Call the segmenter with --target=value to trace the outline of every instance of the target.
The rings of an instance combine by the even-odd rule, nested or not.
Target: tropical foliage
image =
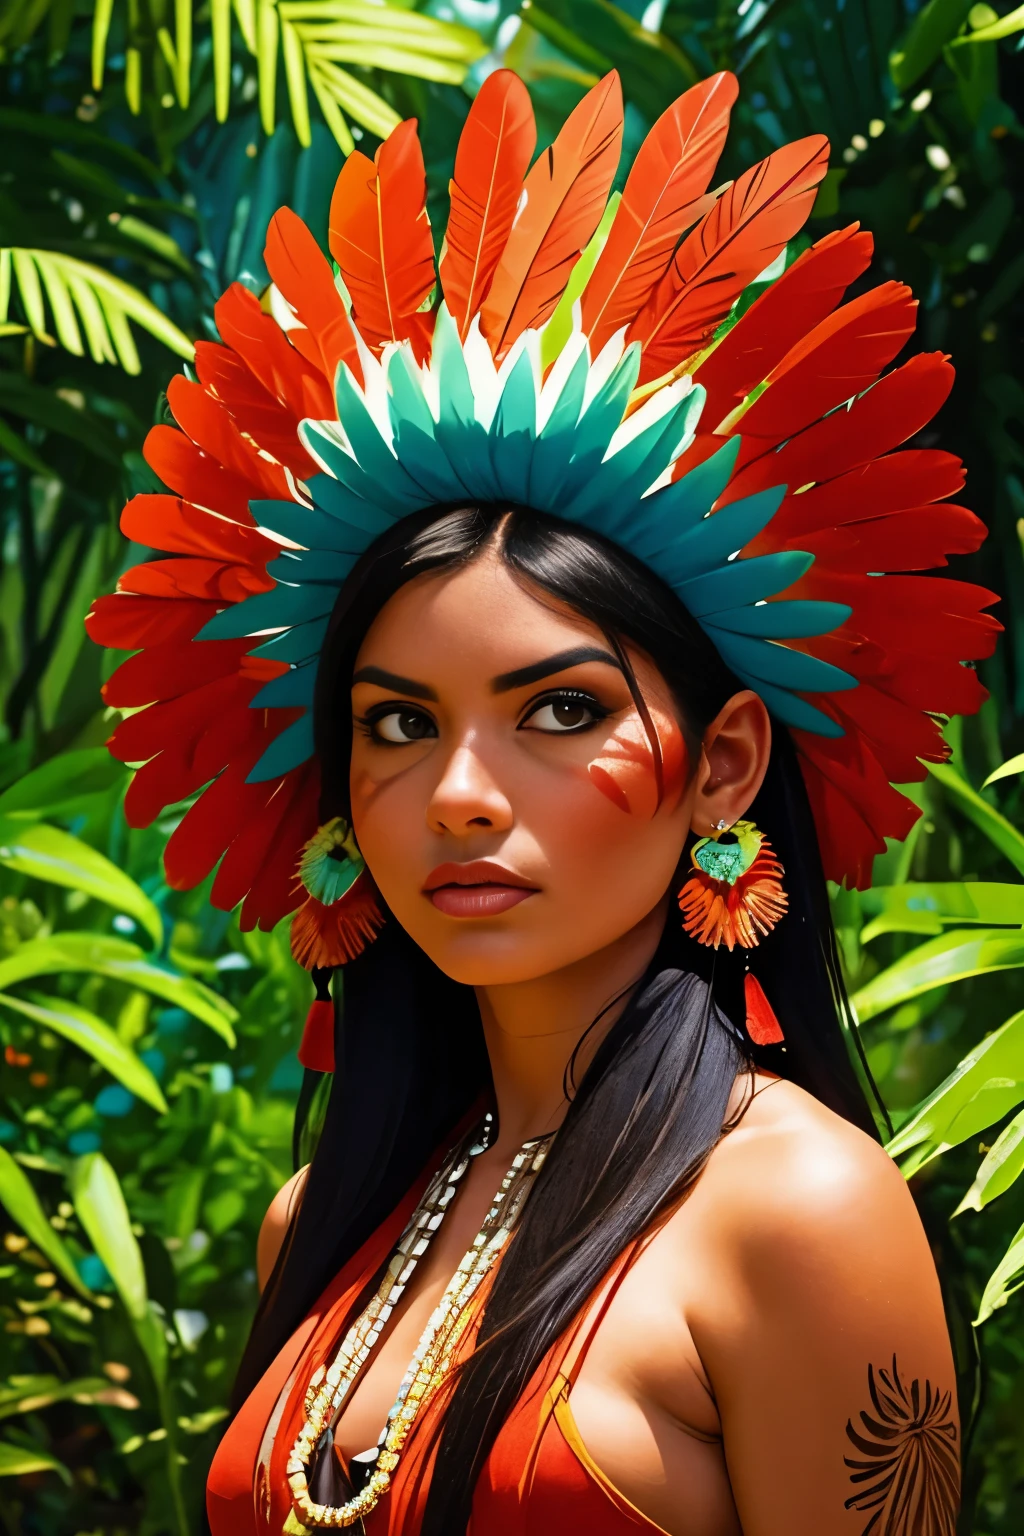
[[[199,893],[169,892],[158,859],[174,814],[146,833],[128,830],[121,807],[126,772],[107,757],[99,687],[108,664],[83,636],[89,599],[138,558],[116,529],[124,499],[156,485],[139,452],[147,427],[164,418],[163,384],[195,337],[213,335],[212,302],[231,279],[263,287],[262,232],[281,202],[322,231],[335,174],[356,141],[367,150],[403,116],[420,117],[433,192],[433,227],[443,229],[454,144],[475,84],[501,58],[525,75],[548,138],[586,88],[613,64],[622,75],[632,145],[675,94],[716,67],[736,68],[743,88],[723,175],[814,129],[831,135],[832,165],[810,226],[812,238],[859,218],[876,233],[876,278],[902,277],[922,298],[918,344],[954,354],[959,381],[939,427],[970,467],[969,498],[992,532],[970,575],[1004,592],[1005,642],[984,676],[993,696],[980,717],[949,733],[955,756],[918,790],[925,814],[907,843],[886,853],[868,893],[835,892],[835,916],[865,1048],[893,1123],[892,1151],[913,1183],[942,1271],[957,1352],[968,1455],[963,1532],[1008,1536],[1024,1523],[1024,1301],[1024,1026],[1019,983],[1024,953],[1024,742],[1024,380],[1019,359],[1024,263],[1020,205],[1023,8],[948,0],[505,0],[208,0],[7,0],[0,20],[0,510],[5,550],[0,592],[0,1201],[7,1210],[0,1264],[0,1507],[10,1532],[199,1532],[201,1485],[254,1299],[254,1235],[269,1197],[290,1170],[296,1034],[309,997],[281,935],[243,935]]]

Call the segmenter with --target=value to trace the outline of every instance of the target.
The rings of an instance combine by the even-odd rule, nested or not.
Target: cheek
[[[586,769],[590,782],[621,811],[649,820],[662,807],[674,809],[686,783],[687,755],[681,730],[673,718],[657,711],[652,711],[652,719],[660,752],[656,755],[643,722],[635,715],[621,723]]]

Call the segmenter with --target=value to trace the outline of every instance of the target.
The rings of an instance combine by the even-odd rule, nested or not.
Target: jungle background
[[[871,280],[904,279],[922,300],[915,348],[949,350],[959,374],[937,432],[970,466],[967,500],[992,530],[986,546],[958,572],[999,589],[1005,635],[984,676],[992,697],[980,716],[948,730],[954,757],[912,791],[925,810],[911,838],[881,858],[869,893],[835,892],[835,918],[865,1047],[941,1267],[958,1364],[966,1457],[962,1532],[1004,1536],[1024,1530],[1024,1296],[1024,1016],[1020,988],[1024,954],[1024,247],[1021,203],[1024,7],[934,0],[388,0],[0,0],[0,1221],[0,1528],[10,1536],[200,1532],[202,1486],[255,1298],[254,1241],[267,1201],[291,1171],[291,1121],[300,1076],[295,1051],[310,987],[289,959],[285,933],[241,934],[234,918],[164,884],[159,853],[183,806],[146,831],[130,831],[121,812],[127,771],[108,757],[100,685],[119,659],[90,645],[81,623],[92,598],[144,555],[117,531],[124,500],[157,486],[140,453],[147,428],[168,418],[164,388],[199,336],[214,337],[213,302],[232,279],[263,287],[262,236],[275,208],[287,202],[323,237],[333,179],[355,141],[368,153],[401,117],[419,118],[440,232],[458,130],[481,78],[503,61],[529,81],[544,144],[585,90],[614,64],[627,100],[627,154],[674,96],[715,68],[734,68],[743,86],[721,175],[730,176],[790,138],[825,130],[833,155],[807,238],[861,219],[877,240]]]

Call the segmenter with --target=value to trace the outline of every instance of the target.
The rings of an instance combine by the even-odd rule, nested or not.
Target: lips
[[[536,893],[537,887],[524,877],[492,861],[480,860],[463,864],[449,863],[437,867],[424,882],[424,893],[438,910],[452,917],[488,917],[500,915]]]

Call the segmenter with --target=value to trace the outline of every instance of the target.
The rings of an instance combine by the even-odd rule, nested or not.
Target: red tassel
[[[325,999],[317,999],[312,1003],[308,1012],[301,1042],[297,1053],[300,1063],[306,1068],[319,1072],[333,1072],[335,1068],[334,1041],[334,1003],[329,997]]]
[[[754,1044],[759,1046],[781,1043],[784,1039],[783,1031],[772,1008],[757,978],[751,973],[747,971],[744,986],[747,1033]]]

